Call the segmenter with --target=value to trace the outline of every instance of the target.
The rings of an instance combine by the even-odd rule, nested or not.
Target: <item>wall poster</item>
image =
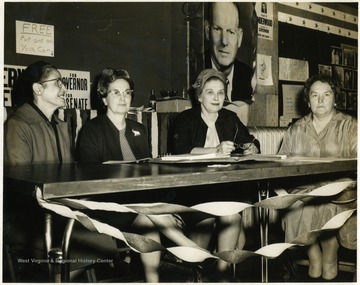
[[[257,2],[255,8],[258,18],[258,36],[259,38],[263,38],[269,40],[273,40],[273,3],[269,2]]]
[[[292,81],[301,82],[305,82],[309,77],[309,65],[308,61],[294,59],[288,58],[279,57],[279,80]]]
[[[58,69],[62,76],[64,84],[67,89],[65,96],[65,102],[66,104],[65,109],[80,109],[85,110],[90,109],[90,90],[91,86],[90,79],[90,72],[86,71],[78,71],[72,70]],[[4,107],[12,107],[11,96],[12,88],[15,81],[21,73],[27,66],[8,65],[4,65]]]

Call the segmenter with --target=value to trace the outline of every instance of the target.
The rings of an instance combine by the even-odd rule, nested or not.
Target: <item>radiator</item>
[[[286,127],[248,127],[249,132],[260,142],[261,152],[263,154],[277,154],[280,148],[283,138],[283,136],[287,129]]]

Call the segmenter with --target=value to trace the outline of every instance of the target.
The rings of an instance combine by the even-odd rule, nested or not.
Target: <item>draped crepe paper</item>
[[[275,209],[282,209],[291,206],[294,202],[308,197],[317,198],[329,196],[333,196],[338,194],[355,182],[353,181],[346,181],[332,183],[318,188],[306,194],[289,194],[280,188],[275,191],[279,195],[258,202],[253,205],[239,202],[222,202],[224,201],[204,203],[189,207],[181,205],[165,203],[153,203],[121,204],[110,202],[100,202],[66,198],[47,200],[43,200],[40,187],[36,189],[36,197],[40,206],[57,214],[67,218],[76,220],[89,230],[109,235],[126,243],[132,250],[143,253],[167,250],[177,257],[188,262],[201,262],[208,258],[221,259],[234,264],[241,262],[250,257],[257,256],[262,256],[266,258],[275,258],[282,254],[286,249],[295,246],[301,246],[309,244],[316,240],[321,233],[326,231],[339,229],[354,212],[356,209],[348,210],[338,214],[332,218],[320,229],[316,229],[297,237],[291,243],[276,243],[265,246],[253,252],[245,250],[235,250],[211,253],[204,249],[184,246],[166,247],[151,239],[134,233],[123,232],[112,226],[94,219],[81,212],[81,210],[98,210],[122,213],[128,212],[147,215],[163,215],[177,213],[191,212],[195,215],[201,213],[205,213],[214,216],[224,216],[238,213],[249,207],[259,207]]]

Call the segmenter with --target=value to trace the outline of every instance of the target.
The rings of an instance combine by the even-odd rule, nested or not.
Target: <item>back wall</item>
[[[40,60],[48,61],[56,65],[60,69],[90,71],[90,81],[93,82],[97,75],[106,67],[127,69],[135,83],[135,96],[132,106],[148,105],[148,101],[151,89],[155,89],[158,97],[160,90],[175,90],[181,93],[186,84],[186,27],[185,16],[182,12],[182,3],[176,2],[133,3],[127,2],[9,2],[4,5],[5,14],[4,39],[4,64],[9,65],[19,65],[26,66],[35,61]],[[52,25],[54,26],[55,36],[54,57],[36,56],[16,53],[15,38],[15,20]]]

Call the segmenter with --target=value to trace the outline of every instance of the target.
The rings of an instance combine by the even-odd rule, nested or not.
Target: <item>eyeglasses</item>
[[[57,81],[54,83],[58,86],[56,87],[62,88],[60,87],[64,86],[64,82],[63,82],[62,78],[58,77],[60,78],[56,78],[52,79],[39,82],[38,83],[40,84],[53,81]]]
[[[216,91],[210,89],[205,91],[205,95],[211,96],[215,96],[215,94],[217,94],[218,97],[225,97],[226,95],[226,93],[224,89],[222,90],[220,90],[216,93],[214,92]]]
[[[234,143],[235,148],[239,148],[243,150],[248,150],[252,145],[255,140],[255,138],[253,138],[253,140],[251,142],[247,143],[242,143],[240,144]]]
[[[112,94],[110,95],[114,97],[115,98],[120,98],[122,94],[125,98],[131,98],[133,91],[133,90],[128,89],[124,91],[122,91],[122,92],[116,89],[114,89],[109,91],[108,90],[107,94]]]
[[[236,123],[236,129],[233,141],[234,143],[234,145],[236,149],[239,148],[243,150],[248,150],[254,142],[255,140],[255,136],[252,141],[248,143],[239,143],[241,144],[235,143],[236,136],[237,138],[238,130],[238,126]]]

